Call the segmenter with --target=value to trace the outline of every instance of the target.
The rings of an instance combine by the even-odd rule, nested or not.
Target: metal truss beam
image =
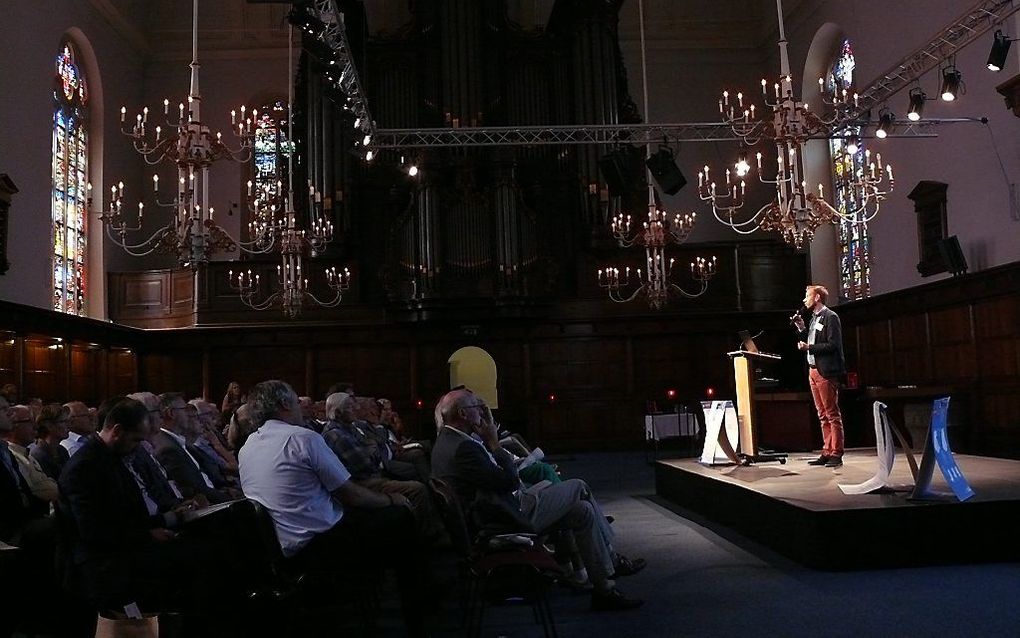
[[[536,146],[547,145],[611,145],[622,144],[635,145],[656,144],[662,142],[737,142],[740,138],[724,123],[679,123],[675,124],[600,125],[585,126],[444,128],[422,129],[376,129],[371,146],[378,149],[445,147]],[[935,137],[938,126],[960,122],[981,122],[975,118],[942,118],[917,121],[897,120],[889,137]]]
[[[932,37],[927,43],[898,62],[863,89],[858,92],[858,107],[846,115],[845,122],[860,119],[864,113],[885,102],[895,94],[901,91],[969,44],[973,42],[1020,9],[1020,3],[1013,0],[979,0],[967,11]]]

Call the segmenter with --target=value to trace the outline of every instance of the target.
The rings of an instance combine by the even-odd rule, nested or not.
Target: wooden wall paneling
[[[138,362],[136,353],[130,349],[118,348],[112,348],[108,355],[107,397],[112,396],[129,394],[144,389],[139,387]]]
[[[98,346],[74,343],[67,350],[69,354],[69,388],[65,400],[80,400],[89,405],[96,405],[104,398],[105,384],[99,373],[101,366],[100,362],[102,351]]]
[[[972,430],[973,444],[979,448],[994,456],[1015,456],[1017,452],[1017,431],[1020,426],[1020,385],[1014,384],[985,389],[980,395],[979,419]]]
[[[949,382],[972,381],[976,378],[976,349],[973,340],[973,330],[969,304],[930,311],[929,316],[931,335],[932,369],[932,378],[935,383]]]
[[[65,365],[66,367],[66,357],[63,352],[64,344],[46,337],[26,337],[25,342],[24,377],[23,385],[19,388],[20,400],[24,402],[34,398],[41,398],[44,402],[63,401],[67,394]]]
[[[147,351],[141,361],[142,374],[138,387],[131,391],[148,391],[158,394],[165,392],[183,392],[188,399],[202,395],[218,404],[225,393],[226,385],[220,388],[214,386],[210,389],[211,394],[203,394],[204,380],[205,376],[203,366],[204,353],[196,350],[175,349],[167,350]]]
[[[974,325],[976,342],[977,370],[981,378],[990,381],[1004,381],[1020,378],[1020,296],[1013,295],[974,304]]]
[[[295,345],[256,345],[241,344],[231,347],[210,348],[210,385],[213,396],[221,400],[229,383],[234,380],[241,384],[242,391],[246,393],[257,383],[271,379],[279,379],[287,382],[299,393],[305,374],[305,357],[303,348]],[[194,393],[200,391],[200,377],[196,373]],[[201,363],[197,352],[193,355],[196,365]]]
[[[18,363],[18,344],[15,333],[4,331],[0,333],[0,386],[10,383],[17,385],[19,368]]]
[[[925,313],[915,314],[895,317],[890,323],[893,357],[893,381],[899,385],[918,385],[928,383],[931,378],[927,318]]]
[[[859,327],[858,333],[860,337],[859,350],[861,358],[859,365],[860,381],[862,385],[895,385],[895,377],[891,344],[891,332],[888,320],[881,320],[864,324]]]

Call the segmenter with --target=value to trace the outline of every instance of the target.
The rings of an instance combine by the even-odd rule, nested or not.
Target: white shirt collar
[[[161,431],[167,434],[173,439],[182,447],[186,447],[187,443],[185,438],[182,436],[165,428],[161,428]]]

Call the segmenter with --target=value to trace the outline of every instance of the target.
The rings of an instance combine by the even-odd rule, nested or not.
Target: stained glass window
[[[58,311],[81,315],[86,313],[87,268],[86,260],[88,147],[88,95],[87,84],[76,61],[76,52],[71,42],[65,42],[55,60],[54,112],[52,142],[52,227],[53,259],[52,272],[53,308]]]
[[[840,301],[850,301],[870,296],[870,249],[867,225],[863,220],[841,220],[838,233],[840,274],[841,278]],[[852,184],[860,179],[865,169],[865,150],[863,142],[859,143],[856,153],[850,153],[847,146],[847,137],[861,135],[860,127],[849,127],[830,140],[834,194],[833,206],[845,215],[851,215],[860,209],[859,196]],[[839,54],[827,73],[826,88],[830,95],[846,91],[852,95],[854,84],[855,60],[850,40],[843,40]]]
[[[288,181],[288,172],[287,159],[293,148],[289,133],[289,115],[286,101],[280,99],[260,107],[254,143],[254,180],[256,192],[266,194],[271,198],[281,198],[286,192]]]

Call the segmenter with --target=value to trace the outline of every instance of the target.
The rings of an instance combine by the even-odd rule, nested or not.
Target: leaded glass
[[[87,178],[88,136],[87,123],[88,95],[87,84],[77,63],[74,47],[68,42],[63,45],[56,59],[52,153],[52,200],[51,213],[53,224],[53,310],[75,314],[85,314],[87,233]]]
[[[870,266],[869,245],[866,222],[845,219],[840,222],[838,235],[841,288],[840,300],[849,301],[870,296]],[[860,196],[852,184],[863,176],[865,168],[865,151],[863,142],[859,143],[857,153],[849,153],[845,139],[853,135],[860,136],[860,127],[849,127],[830,140],[834,194],[833,206],[844,215],[851,215],[860,208]],[[839,54],[829,70],[826,80],[826,88],[829,95],[853,92],[854,82],[855,60],[850,40],[843,40]]]

